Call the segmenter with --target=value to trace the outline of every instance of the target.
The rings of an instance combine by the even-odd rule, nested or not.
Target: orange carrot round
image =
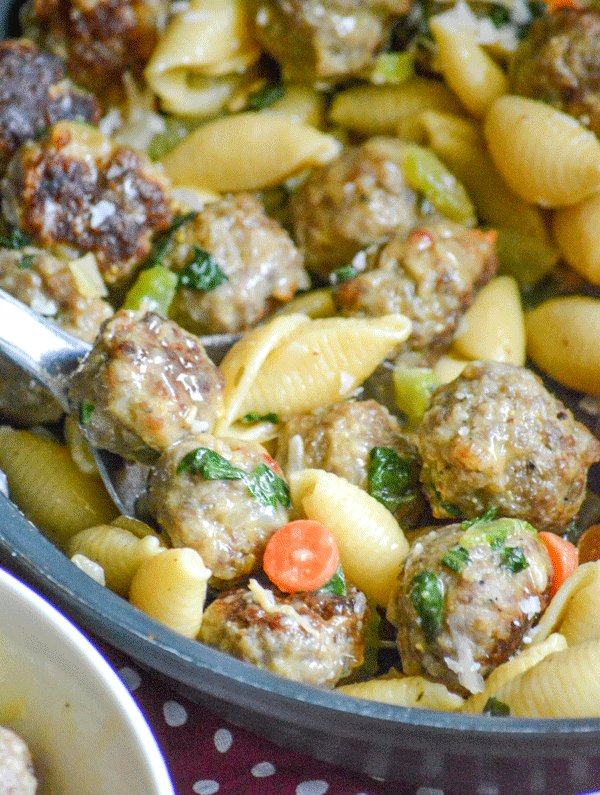
[[[582,563],[596,561],[600,560],[600,524],[596,524],[591,526],[582,534],[577,543],[579,554],[579,562]]]
[[[550,593],[550,599],[552,599],[560,587],[569,576],[574,572],[578,565],[579,561],[579,550],[575,545],[558,535],[551,532],[542,531],[537,534],[539,538],[544,544],[550,557],[553,567],[554,573]]]
[[[266,547],[263,562],[264,569],[270,580],[282,591],[288,593],[316,590],[326,584],[333,576],[339,564],[339,552],[334,535],[328,527],[316,520],[294,520],[278,530],[270,539]]]

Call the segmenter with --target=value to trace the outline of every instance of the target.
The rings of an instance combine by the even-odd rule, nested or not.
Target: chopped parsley
[[[347,588],[345,576],[341,564],[339,564],[332,578],[324,585],[318,589],[318,593],[332,593],[341,596],[347,596]]]
[[[270,106],[283,97],[285,92],[283,83],[279,82],[267,82],[264,86],[249,95],[247,101],[247,108],[250,110],[260,110]]]
[[[482,714],[486,714],[495,717],[505,717],[510,715],[510,709],[507,704],[494,697],[490,697],[487,701],[482,711]]]
[[[229,280],[229,277],[225,274],[212,254],[194,245],[193,248],[193,257],[183,270],[179,273],[177,286],[205,291],[211,291],[224,282]]]
[[[87,424],[90,420],[95,408],[94,404],[86,401],[79,402],[79,421],[81,425]]]
[[[240,419],[240,422],[244,424],[250,424],[260,422],[270,422],[276,424],[280,422],[279,416],[275,413],[268,413],[264,415],[260,415],[256,412],[249,412]]]
[[[480,522],[488,522],[492,521],[495,517],[498,509],[494,507],[487,510],[482,516],[477,518],[464,520],[461,524],[462,529],[467,529]]]
[[[188,452],[180,461],[176,469],[177,475],[185,472],[195,475],[200,475],[207,480],[242,480],[250,493],[258,499],[261,504],[275,507],[279,504],[285,507],[289,507],[290,503],[289,485],[281,478],[266,464],[259,465],[252,473],[248,473],[230,463],[226,458],[207,448],[200,447]]]
[[[404,459],[393,449],[385,447],[374,447],[370,452],[370,463],[368,473],[368,493],[395,514],[400,506],[415,499],[417,492],[417,472],[411,462]]]
[[[501,565],[509,570],[511,574],[515,574],[527,568],[529,565],[523,549],[521,546],[505,546],[501,552]]]
[[[163,264],[163,260],[173,243],[176,234],[181,227],[195,219],[198,214],[196,210],[176,216],[171,225],[167,230],[156,235],[154,239],[152,249],[146,262],[145,266],[149,267]]]
[[[360,272],[352,265],[347,265],[338,269],[332,273],[330,278],[332,283],[335,285],[356,278]]]
[[[18,228],[13,228],[8,237],[0,236],[0,246],[15,250],[19,250],[28,245],[32,245],[33,241],[29,235]]]
[[[425,570],[416,575],[412,580],[409,586],[408,595],[420,619],[423,630],[428,643],[434,642],[440,630],[442,624],[444,604],[444,589],[442,581],[435,573]]]
[[[32,254],[23,254],[21,261],[19,264],[19,269],[30,269],[35,265],[36,256]]]
[[[470,557],[469,552],[464,546],[456,545],[448,550],[443,557],[441,563],[456,573],[460,573],[465,566],[470,562]]]

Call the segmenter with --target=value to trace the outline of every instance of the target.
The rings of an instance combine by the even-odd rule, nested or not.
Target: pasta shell
[[[290,492],[294,507],[308,518],[320,521],[331,529],[337,541],[342,566],[347,578],[369,598],[374,599],[381,607],[386,607],[402,563],[408,552],[408,542],[395,518],[383,505],[365,491],[339,476],[316,469],[304,469],[289,475]]]
[[[600,683],[598,677],[598,662],[600,658],[600,640],[594,640],[574,647],[551,653],[525,672],[511,679],[497,691],[495,697],[509,707],[511,716],[524,717],[557,718],[575,718],[600,717]]]
[[[62,545],[75,533],[93,525],[111,521],[118,513],[99,476],[82,472],[72,459],[68,447],[48,437],[37,435],[29,431],[2,426],[0,430],[0,468],[7,476],[11,499],[18,504],[25,515],[54,541]]]
[[[600,189],[600,143],[594,134],[572,117],[542,102],[513,95],[504,95],[493,103],[485,119],[484,130],[490,153],[498,170],[512,190],[527,201],[553,208],[577,203]]]
[[[536,664],[549,654],[567,648],[567,642],[563,635],[553,633],[540,644],[525,648],[513,658],[494,669],[486,679],[484,690],[471,696],[464,702],[463,711],[471,713],[481,713],[488,700],[495,696],[497,692],[504,684]]]
[[[548,300],[526,314],[525,319],[528,355],[536,365],[557,381],[569,387],[596,395],[600,395],[600,300],[594,298],[581,296],[567,296]]]
[[[204,564],[200,555],[193,548],[166,549],[157,554],[147,558],[141,563],[132,579],[129,596],[130,602],[174,631],[190,638],[195,638],[200,629],[206,596],[207,583],[211,573]]]
[[[273,412],[281,416],[332,404],[350,395],[375,369],[388,354],[409,336],[411,324],[403,315],[389,315],[376,318],[329,318],[310,320],[302,315],[291,315],[276,319],[277,337],[269,337],[269,328],[265,327],[254,338],[241,340],[245,347],[252,350],[250,364],[245,364],[241,346],[226,356],[221,365],[226,378],[224,398],[224,415],[230,422],[252,411],[262,415]],[[233,392],[230,398],[228,378],[231,382]],[[291,332],[286,334],[286,320]]]
[[[444,13],[430,18],[430,26],[437,48],[440,69],[447,83],[456,94],[465,108],[475,117],[483,118],[488,109],[496,98],[506,93],[508,86],[507,77],[500,67],[477,42],[473,30],[447,22]]]
[[[290,177],[308,168],[328,163],[340,152],[341,144],[337,139],[308,125],[296,123],[285,115],[247,112],[223,117],[199,127],[162,159],[163,166],[175,184],[193,185],[218,192],[234,192],[258,190],[280,184]]]
[[[507,276],[500,276],[490,281],[478,294],[475,301],[467,311],[462,320],[459,333],[453,341],[453,349],[460,356],[473,360],[488,360],[511,363],[521,366],[525,364],[525,335],[524,318],[518,285],[514,278]]]
[[[339,686],[334,691],[351,696],[404,707],[441,710],[446,711],[459,711],[463,704],[463,698],[447,689],[445,685],[432,682],[420,676],[400,676],[402,677],[376,679]]]
[[[595,285],[600,285],[600,246],[598,246],[598,231],[600,227],[600,195],[593,195],[578,204],[556,210],[553,214],[552,225],[555,240],[564,258],[571,267]]]

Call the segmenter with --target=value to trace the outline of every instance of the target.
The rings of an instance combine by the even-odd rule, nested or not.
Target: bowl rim
[[[77,668],[88,671],[91,679],[99,683],[107,700],[122,722],[122,729],[129,728],[131,741],[135,744],[140,761],[143,760],[147,770],[147,778],[155,784],[155,792],[165,795],[176,795],[163,753],[145,716],[128,688],[109,661],[76,624],[45,597],[3,565],[0,565],[0,594],[13,599],[27,612],[32,612],[46,625],[64,652],[64,656],[73,659]]]

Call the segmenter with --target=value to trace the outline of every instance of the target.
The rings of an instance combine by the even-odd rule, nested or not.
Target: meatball
[[[34,795],[37,791],[37,782],[30,751],[22,738],[9,728],[0,726],[0,792],[6,795]]]
[[[254,580],[248,588],[241,587],[223,594],[208,606],[204,613],[199,639],[238,658],[295,681],[331,689],[363,662],[365,645],[364,634],[369,612],[365,595],[349,586],[348,595],[343,597],[333,593],[315,592],[288,594],[264,589]]]
[[[26,246],[20,250],[0,248],[0,287],[41,314],[52,319],[66,330],[83,340],[91,342],[97,334],[101,324],[113,314],[112,308],[99,294],[90,296],[91,285],[80,285],[78,278],[83,279],[85,272],[85,263],[64,261],[32,246]],[[63,414],[63,410],[46,389],[6,358],[0,355],[0,416],[5,420],[21,425],[58,421]],[[98,293],[103,292],[100,278]]]
[[[404,672],[408,674],[425,674],[464,694],[481,691],[485,677],[496,667],[507,660],[519,650],[525,634],[539,618],[548,604],[553,571],[549,556],[533,527],[519,520],[500,519],[493,521],[479,521],[469,527],[459,524],[434,529],[419,537],[413,544],[390,599],[387,618],[398,628],[397,642]]]
[[[85,436],[96,446],[143,463],[151,462],[169,445],[186,436],[213,430],[222,397],[224,378],[218,367],[210,360],[198,338],[184,331],[175,323],[151,312],[145,313],[121,310],[103,325],[91,352],[72,376],[69,387],[69,400],[73,410],[78,412]]]
[[[398,454],[403,465],[401,472],[406,488],[405,499],[400,500],[395,511],[396,518],[405,526],[418,519],[422,506],[421,494],[416,487],[418,481],[419,461],[416,449],[402,432],[397,419],[382,405],[372,398],[364,401],[345,400],[332,406],[298,414],[288,418],[279,433],[275,457],[285,472],[292,460],[295,467],[319,468],[345,478],[361,488],[369,491],[373,448],[383,448]]]
[[[309,288],[310,281],[304,269],[302,256],[288,234],[277,222],[266,215],[262,204],[250,194],[229,195],[208,205],[182,230],[185,241],[174,249],[172,268],[183,271],[198,249],[211,255],[227,279],[211,289],[182,288],[176,297],[172,315],[183,325],[199,333],[225,333],[245,330],[255,325],[271,311],[291,298],[297,290]]]
[[[66,77],[63,62],[55,56],[41,51],[31,42],[25,39],[4,41],[0,43],[0,172],[4,170],[9,159],[25,141],[34,139],[49,127],[61,120],[71,119],[97,124],[101,117],[101,107],[95,97],[75,87]]]
[[[462,316],[473,301],[478,289],[487,283],[496,273],[498,266],[494,235],[475,230],[447,221],[420,227],[407,234],[397,234],[387,243],[367,256],[367,269],[354,278],[340,284],[334,291],[334,299],[341,313],[347,316],[379,316],[391,313],[399,313],[408,316],[413,324],[411,334],[403,347],[405,358],[424,365],[432,364],[450,345]]]
[[[298,243],[305,250],[305,262],[307,269],[325,278],[340,267],[347,265],[359,251],[369,245],[387,241],[393,234],[411,230],[421,219],[417,194],[407,186],[403,172],[404,146],[398,139],[374,138],[357,147],[346,147],[338,157],[330,163],[314,170],[293,195],[291,201],[294,234]]]
[[[573,116],[600,136],[600,10],[593,7],[580,8],[562,8],[550,14],[545,14],[536,20],[514,54],[510,65],[510,84],[512,93],[549,103],[560,110]]]
[[[258,0],[254,16],[256,36],[265,50],[278,61],[287,80],[322,84],[353,76],[365,75],[373,66],[377,56],[389,42],[394,20],[410,8],[411,0],[369,0],[365,2],[354,0]]]
[[[60,122],[52,127],[42,140],[27,143],[12,157],[1,185],[4,213],[10,223],[26,232],[40,247],[49,248],[59,245],[72,246],[77,252],[93,252],[106,283],[112,283],[127,275],[149,255],[153,234],[167,230],[172,223],[174,212],[169,183],[161,168],[153,163],[143,154],[125,146],[116,146],[95,128],[72,122]]]
[[[476,517],[494,507],[502,515],[524,519],[540,530],[564,531],[576,516],[585,496],[588,467],[600,459],[600,443],[559,400],[549,393],[537,375],[525,368],[497,362],[474,362],[467,365],[458,378],[434,392],[416,435],[416,443],[422,458],[421,479],[436,517]]]
[[[214,587],[220,587],[259,569],[267,542],[273,533],[289,521],[289,490],[278,467],[260,444],[226,437],[218,438],[205,434],[184,439],[168,448],[161,457],[152,472],[149,481],[148,501],[150,512],[168,535],[174,547],[183,546],[195,548],[213,575],[209,583]]]
[[[66,0],[28,0],[22,14],[23,27],[27,35],[41,45],[65,59],[68,73],[75,82],[102,96],[104,100],[113,102],[121,97],[123,90],[123,78],[126,72],[140,78],[166,24],[169,7],[167,0]]]

